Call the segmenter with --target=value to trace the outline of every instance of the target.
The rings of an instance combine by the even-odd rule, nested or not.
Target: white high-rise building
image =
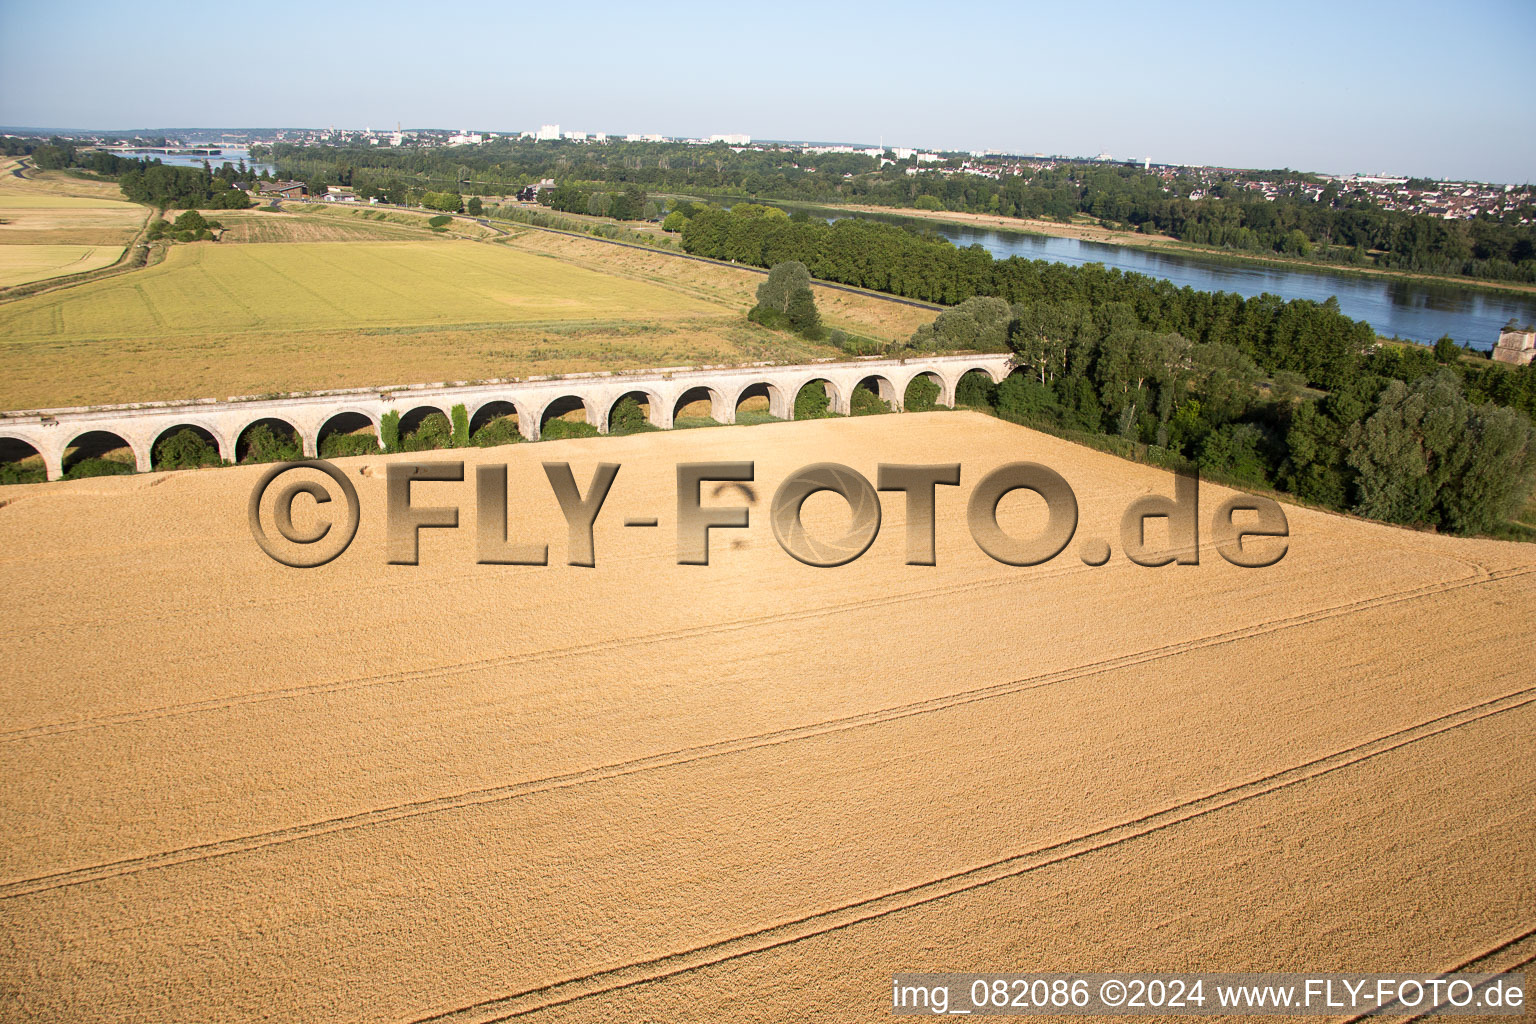
[[[751,144],[751,139],[750,135],[744,134],[715,134],[709,136],[708,141],[711,143],[717,143],[722,142],[730,146],[747,146]]]
[[[557,124],[547,124],[541,126],[534,135],[534,138],[539,141],[552,141],[559,140],[561,136],[560,126]]]

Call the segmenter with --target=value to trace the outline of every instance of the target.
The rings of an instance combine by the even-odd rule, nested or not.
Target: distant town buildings
[[[1498,341],[1492,352],[1492,357],[1495,361],[1522,366],[1531,364],[1536,355],[1536,330],[1516,330],[1506,329],[1501,331]]]
[[[561,135],[560,126],[557,124],[547,124],[541,126],[534,134],[534,139],[538,141],[554,141],[560,139]]]
[[[751,145],[751,136],[746,134],[717,134],[709,136],[708,143],[724,143],[731,146],[741,146],[743,147]]]

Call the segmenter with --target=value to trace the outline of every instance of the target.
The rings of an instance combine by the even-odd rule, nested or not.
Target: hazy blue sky
[[[704,4],[569,3],[331,4],[271,5],[77,0],[65,5],[0,0],[0,125],[91,128],[215,126],[428,126],[509,132],[553,121],[573,130],[687,135],[740,132],[754,136],[1090,155],[1340,172],[1375,171],[1520,182],[1536,179],[1536,4],[1529,0],[1446,3],[1066,3]]]

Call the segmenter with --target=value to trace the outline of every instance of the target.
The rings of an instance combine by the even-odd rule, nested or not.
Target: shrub
[[[830,400],[821,381],[813,381],[801,388],[795,399],[794,418],[798,420],[825,418],[835,415],[830,411]]]
[[[1202,469],[1222,476],[1234,482],[1258,486],[1268,486],[1268,468],[1271,463],[1264,451],[1266,441],[1263,431],[1255,424],[1243,422],[1226,424],[1210,432],[1201,444],[1198,462]]]
[[[129,475],[136,471],[134,465],[128,463],[102,458],[86,458],[75,463],[66,470],[63,475],[64,479],[77,479],[116,475]]]
[[[906,411],[915,412],[931,411],[936,409],[941,390],[940,386],[927,376],[920,374],[911,381],[906,390],[903,404]]]
[[[995,408],[997,387],[983,371],[969,371],[961,378],[956,389],[956,405],[989,409]]]
[[[442,228],[451,223],[452,219],[450,216],[441,214],[432,217],[427,221],[428,225],[433,228]]]
[[[471,439],[471,444],[478,447],[492,447],[521,442],[523,438],[516,424],[511,416],[502,416],[487,422],[475,431]]]
[[[302,446],[298,438],[290,434],[278,434],[267,424],[261,423],[246,432],[247,453],[241,461],[245,463],[258,463],[299,460],[303,458]]]
[[[387,453],[394,453],[400,451],[400,436],[399,432],[400,414],[397,410],[389,410],[381,419],[381,433],[383,440],[383,450]]]
[[[434,450],[451,447],[452,437],[452,428],[447,417],[439,412],[434,412],[425,417],[415,430],[401,440],[400,450],[404,452],[414,452]]]
[[[1058,400],[1052,389],[1034,377],[1016,374],[1005,379],[994,391],[998,415],[1004,418],[1024,422],[1037,422],[1043,419],[1054,422],[1057,418]]]
[[[452,447],[466,447],[469,443],[469,418],[465,404],[460,403],[452,406],[450,411],[452,423]]]
[[[196,232],[208,228],[208,221],[196,210],[188,210],[177,217],[173,225],[177,232],[186,231]]]
[[[216,448],[207,442],[201,434],[190,428],[183,428],[157,442],[154,448],[154,465],[160,469],[188,469],[219,465],[222,461]]]
[[[0,463],[0,485],[42,482],[46,480],[46,468],[40,465],[30,466],[23,466],[14,462]]]
[[[541,440],[558,440],[599,436],[596,426],[585,422],[575,422],[556,418],[551,420],[545,424],[541,432]]]
[[[610,417],[610,433],[622,435],[649,431],[658,429],[649,423],[638,402],[631,396],[626,396],[614,408]]]
[[[463,203],[462,196],[455,192],[436,192],[428,191],[422,198],[422,205],[428,208],[443,211],[449,213],[457,213],[463,211]]]
[[[381,451],[376,439],[370,434],[333,434],[322,438],[319,448],[320,458],[332,458],[377,454]]]
[[[762,325],[770,329],[779,330],[787,329],[791,326],[788,316],[782,312],[761,304],[752,308],[748,314],[748,320]]]
[[[872,415],[888,413],[892,411],[890,404],[881,398],[875,392],[859,387],[854,390],[851,396],[850,403],[851,415],[856,416]]]

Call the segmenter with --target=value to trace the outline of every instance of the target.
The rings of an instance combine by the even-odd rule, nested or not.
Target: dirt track
[[[1077,538],[1118,538],[1118,515],[1139,493],[1172,493],[1167,475],[973,414],[936,413],[568,441],[428,457],[511,463],[513,529],[551,544],[549,568],[475,565],[473,482],[416,484],[415,503],[460,505],[460,530],[423,532],[419,567],[384,565],[382,458],[341,460],[361,494],[362,526],[350,550],[322,570],[286,570],[260,554],[245,525],[255,467],[5,488],[0,499],[0,581],[8,596],[0,672],[0,1017],[7,1019],[486,1021],[529,1010],[549,1021],[886,1019],[891,973],[910,970],[1446,970],[1497,948],[1480,967],[1500,970],[1536,953],[1536,941],[1503,945],[1536,926],[1536,622],[1536,547],[1417,534],[1290,507],[1291,552],[1270,570],[1232,568],[1209,547],[1209,516],[1229,491],[1203,486],[1201,565],[1142,569],[1121,556],[1091,569],[1069,548],[1046,566],[1013,569],[982,556],[964,528],[964,499],[984,472],[1009,460],[1039,460],[1068,478],[1083,512]],[[842,461],[873,479],[877,462],[962,462],[962,487],[939,489],[938,566],[903,566],[904,503],[887,493],[879,540],[852,566],[814,570],[780,551],[766,520],[772,489],[796,467]],[[756,460],[752,529],[714,532],[710,567],[675,565],[675,463]],[[595,570],[565,566],[565,526],[538,465],[567,459],[584,489],[598,460],[624,466],[597,523]],[[1004,499],[1002,523],[1023,535],[1042,520],[1020,495]],[[811,519],[836,521],[834,500],[809,501]],[[625,517],[659,515],[659,530],[625,529]]]

